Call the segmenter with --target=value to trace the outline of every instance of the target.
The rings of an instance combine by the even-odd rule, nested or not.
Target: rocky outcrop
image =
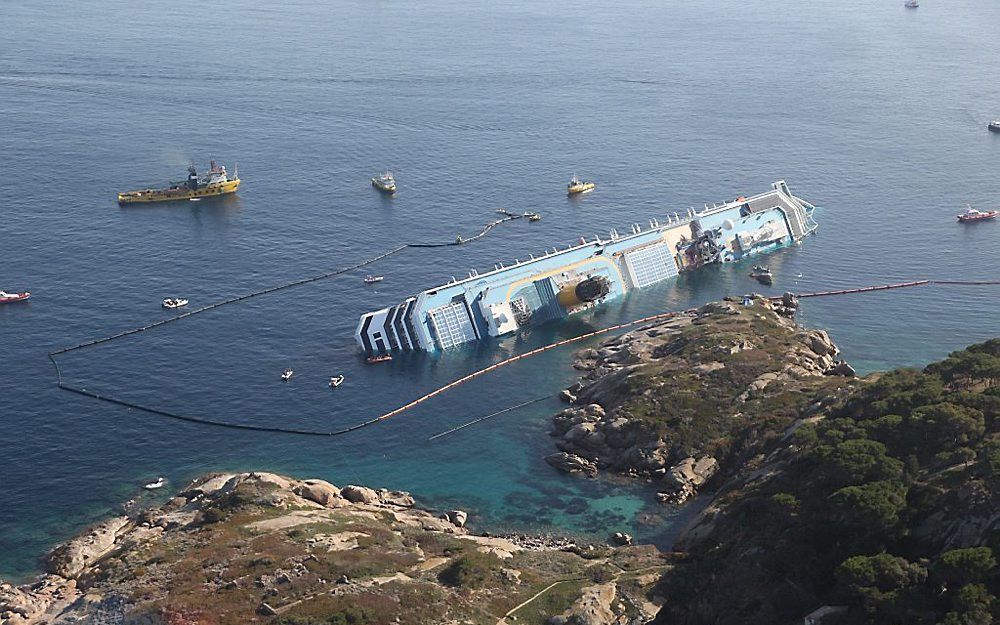
[[[993,623],[989,607],[995,601],[997,534],[1000,523],[1000,472],[997,464],[982,461],[996,452],[1000,434],[996,393],[969,385],[1000,370],[1000,338],[959,350],[921,370],[904,369],[855,380],[852,368],[834,361],[833,370],[789,383],[774,377],[761,392],[763,399],[781,391],[770,418],[782,407],[796,419],[781,435],[750,451],[756,455],[726,474],[718,496],[696,514],[671,544],[674,551],[684,554],[666,574],[658,592],[670,598],[652,623],[667,625],[820,622]],[[824,332],[805,332],[798,343],[827,363],[839,354]],[[977,566],[982,602],[975,612],[967,607],[968,579],[958,584],[946,572],[957,566],[966,575]],[[787,389],[808,391],[807,407],[788,411],[788,401],[795,398]],[[951,419],[968,427],[965,435],[944,434],[938,425]],[[691,458],[671,476],[683,484],[693,477]],[[883,592],[880,585],[891,576],[903,591]],[[846,571],[851,579],[849,593],[841,577]],[[935,428],[923,429],[927,418],[935,420]],[[764,400],[748,399],[744,410]]]
[[[462,510],[452,510],[444,513],[443,518],[444,518],[457,527],[464,528],[468,518],[468,514]]]
[[[659,499],[664,502],[678,505],[683,503],[696,494],[700,488],[717,472],[720,463],[712,456],[703,456],[700,458],[688,457],[670,468],[664,481],[665,491],[658,493]]]
[[[352,503],[358,503],[373,504],[379,501],[378,493],[373,489],[367,487],[352,485],[347,485],[342,489],[341,494],[343,498]]]
[[[800,329],[785,313],[798,307],[798,299],[789,293],[779,303],[757,296],[744,305],[731,301],[715,302],[660,323],[646,326],[577,352],[573,367],[584,375],[563,394],[572,405],[553,416],[551,433],[560,452],[544,458],[558,470],[592,477],[604,470],[648,479],[659,488],[661,501],[678,504],[691,498],[731,462],[740,462],[730,449],[717,449],[719,442],[755,436],[754,420],[772,417],[771,398],[812,385],[822,385],[829,376],[854,376],[854,371],[845,361],[836,359],[840,351],[825,331]]]
[[[561,452],[545,457],[545,461],[552,466],[558,469],[571,474],[583,474],[589,477],[596,477],[598,470],[597,464],[577,455]]]
[[[47,559],[47,566],[50,572],[58,576],[69,579],[77,578],[87,567],[95,565],[105,556],[113,551],[116,541],[126,528],[130,527],[130,519],[126,517],[115,517],[99,524],[93,528],[86,535],[72,539],[56,548]]]
[[[294,493],[304,498],[324,506],[328,506],[332,504],[337,500],[341,498],[341,490],[325,481],[319,480],[307,480],[293,488]]]
[[[416,503],[412,495],[404,491],[392,491],[384,489],[379,489],[377,493],[379,501],[384,504],[398,507],[409,508],[413,507]]]
[[[212,474],[192,483],[163,507],[142,512],[135,517],[120,516],[103,521],[82,534],[55,548],[46,558],[48,573],[32,584],[19,587],[0,582],[0,625],[26,625],[54,619],[71,608],[79,610],[79,618],[95,609],[102,610],[101,601],[83,601],[85,593],[93,587],[104,563],[114,561],[201,525],[216,522],[224,507],[232,503],[226,498],[248,488],[259,494],[254,505],[280,509],[308,508],[317,509],[346,509],[349,514],[372,514],[366,510],[386,509],[402,525],[418,527],[455,534],[463,534],[467,515],[463,512],[452,521],[437,523],[434,514],[413,508],[415,503],[410,493],[350,485],[342,490],[329,482],[313,479],[297,481],[273,473]],[[291,527],[318,519],[305,510],[273,519],[266,519],[257,524],[258,530]],[[346,540],[343,534],[321,535],[310,543],[334,552],[336,547],[349,548],[358,542],[339,544]],[[354,537],[366,534],[347,532]]]
[[[54,550],[48,561],[53,572],[21,587],[0,582],[0,625],[69,625],[73,623],[143,623],[147,625],[179,625],[198,622],[231,625],[278,618],[304,623],[317,614],[340,616],[342,606],[378,606],[375,613],[363,608],[364,622],[471,622],[482,618],[481,607],[470,601],[454,601],[455,593],[480,592],[503,605],[517,606],[531,598],[542,587],[591,577],[597,557],[601,559],[601,576],[630,567],[662,569],[662,556],[653,548],[623,546],[617,550],[539,536],[473,536],[466,527],[470,514],[456,508],[441,513],[420,509],[408,493],[353,485],[341,488],[322,480],[299,480],[264,473],[229,473],[197,479],[163,505],[105,521]],[[568,618],[577,623],[604,623],[614,597],[649,591],[654,579],[646,581],[640,591],[631,577],[621,591],[614,582],[589,589],[581,596],[562,597],[550,613],[560,612],[573,602]]]
[[[56,575],[44,575],[35,583],[20,587],[0,582],[0,623],[7,625],[25,625],[41,621],[57,614],[77,600],[80,596],[76,580],[62,578]]]
[[[581,597],[564,613],[549,619],[549,625],[611,625],[618,622],[618,616],[613,608],[616,597],[616,585],[611,582],[583,588]]]

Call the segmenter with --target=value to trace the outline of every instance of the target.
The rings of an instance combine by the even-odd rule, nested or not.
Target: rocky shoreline
[[[656,612],[632,582],[619,588],[610,578],[629,577],[628,569],[636,563],[664,567],[660,553],[651,547],[621,549],[579,544],[565,538],[519,534],[506,536],[472,535],[465,526],[469,515],[461,510],[434,512],[417,507],[410,493],[352,485],[340,487],[318,479],[299,480],[271,473],[214,474],[194,481],[162,506],[103,521],[56,548],[45,559],[46,572],[33,583],[20,586],[0,582],[0,625],[66,624],[88,622],[136,622],[169,625],[260,622],[308,623],[309,605],[344,616],[347,622],[424,623],[424,611],[446,621],[468,618],[468,598],[482,595],[503,605],[535,590],[537,585],[593,578],[602,585],[597,591],[584,584],[574,596],[562,597],[558,613],[571,619],[578,609],[612,616],[616,622],[645,622]]]
[[[314,614],[324,614],[337,623],[479,622],[486,613],[491,623],[509,623],[528,613],[527,622],[599,625],[644,623],[656,616],[655,583],[672,562],[652,546],[633,546],[630,535],[616,531],[607,545],[579,544],[567,537],[522,535],[473,535],[466,527],[470,515],[461,510],[432,511],[419,508],[410,493],[253,472],[210,475],[194,481],[162,506],[108,519],[53,550],[46,559],[46,573],[27,586],[0,583],[0,625],[65,625],[83,622],[132,622],[153,625],[190,625],[258,622],[285,625],[312,625]],[[766,465],[765,451],[820,413],[856,384],[854,372],[825,331],[802,329],[793,321],[797,303],[792,296],[777,302],[756,296],[749,301],[719,301],[578,350],[573,366],[582,377],[562,394],[570,406],[553,416],[551,434],[559,451],[545,460],[560,471],[592,477],[605,472],[654,484],[662,502],[679,506],[699,493]],[[543,608],[531,604],[547,593]]]
[[[800,329],[792,318],[799,302],[789,295],[777,303],[757,296],[747,305],[734,301],[717,302],[606,340],[595,347],[578,350],[573,367],[584,375],[562,394],[571,406],[552,417],[552,434],[559,452],[545,457],[548,463],[561,471],[593,477],[603,470],[643,479],[656,485],[662,502],[681,505],[718,476],[746,459],[715,443],[714,438],[737,436],[754,427],[755,418],[773,409],[771,399],[787,400],[787,393],[827,385],[831,377],[852,378],[855,370],[837,357],[840,351],[825,331]],[[699,420],[724,420],[698,434]],[[686,437],[679,441],[674,424],[688,431]],[[716,395],[709,402],[698,395]]]
[[[134,516],[119,516],[102,521],[84,533],[56,547],[45,558],[46,573],[34,583],[18,587],[0,582],[0,624],[23,625],[45,622],[55,622],[82,601],[100,575],[102,563],[160,540],[164,535],[195,527],[214,516],[213,503],[242,484],[253,482],[260,486],[273,487],[269,502],[276,507],[345,508],[389,511],[400,523],[416,525],[429,530],[465,535],[464,523],[467,516],[464,511],[451,511],[440,516],[415,508],[413,498],[406,492],[349,485],[342,489],[322,480],[295,480],[270,473],[212,475],[195,481],[163,506],[141,512]]]

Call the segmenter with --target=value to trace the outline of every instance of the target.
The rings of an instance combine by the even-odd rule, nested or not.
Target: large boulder
[[[637,424],[623,417],[618,417],[602,423],[605,441],[608,446],[618,449],[625,449],[630,447],[636,443],[637,435]]]
[[[576,425],[569,429],[564,436],[564,440],[571,447],[580,447],[590,450],[601,450],[605,445],[605,436],[597,423],[589,422],[584,422]]]
[[[670,449],[665,442],[659,441],[655,447],[642,449],[639,452],[639,463],[643,469],[650,472],[654,472],[666,468],[669,464],[671,457]]]
[[[469,515],[464,510],[452,510],[443,514],[444,518],[457,527],[461,528],[465,526]]]
[[[325,481],[312,479],[307,480],[296,486],[293,490],[296,494],[306,499],[324,506],[329,506],[341,497],[341,490],[335,486]]]
[[[373,504],[379,502],[379,497],[375,490],[367,487],[352,485],[347,485],[341,491],[341,496],[351,502],[356,503]]]
[[[850,377],[856,377],[856,371],[846,360],[838,360],[825,372],[829,375],[834,375]]]
[[[388,505],[409,508],[414,506],[416,502],[411,494],[405,491],[392,491],[385,489],[379,489],[378,493],[378,497],[381,503]]]
[[[703,485],[718,471],[719,463],[713,456],[703,456],[699,458],[689,457],[671,467],[666,473],[664,480],[665,491],[658,495],[661,502],[680,504],[696,494],[699,488]]]
[[[835,356],[839,353],[839,349],[833,342],[826,331],[822,330],[813,330],[808,333],[808,341],[811,350],[819,355],[826,355]]]
[[[191,497],[202,495],[211,496],[220,495],[230,491],[243,479],[241,474],[226,473],[228,474],[219,474],[210,476],[200,481],[196,481],[183,493]]]
[[[545,461],[555,468],[571,474],[577,474],[581,473],[591,477],[596,477],[598,470],[596,463],[577,455],[566,452],[561,452],[544,457]]]
[[[262,485],[273,485],[279,490],[291,490],[293,486],[293,481],[283,476],[277,474],[266,472],[252,472],[248,474],[247,479],[255,481]]]

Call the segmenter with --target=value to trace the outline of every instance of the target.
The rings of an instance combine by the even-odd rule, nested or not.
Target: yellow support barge
[[[234,171],[233,178],[229,178],[224,166],[217,166],[215,162],[211,161],[209,174],[199,177],[194,166],[189,167],[187,180],[183,183],[174,184],[167,189],[149,189],[123,192],[118,194],[118,201],[120,205],[139,203],[190,200],[224,195],[236,192],[240,184],[238,171]]]

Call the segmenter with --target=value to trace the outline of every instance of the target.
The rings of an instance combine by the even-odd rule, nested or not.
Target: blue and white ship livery
[[[678,214],[668,217],[665,225],[653,219],[647,231],[634,223],[626,236],[612,230],[607,239],[581,240],[578,244],[505,266],[501,263],[485,274],[471,271],[468,277],[421,292],[397,305],[364,314],[357,325],[356,339],[368,356],[398,350],[435,351],[514,332],[527,325],[535,325],[585,310],[628,291],[657,283],[706,264],[738,260],[795,243],[818,228],[812,218],[813,206],[790,192],[784,181],[778,181],[765,193]]]

